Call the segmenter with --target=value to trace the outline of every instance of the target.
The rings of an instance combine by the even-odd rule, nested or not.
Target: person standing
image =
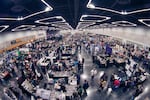
[[[84,58],[82,58],[82,65],[84,65]]]
[[[89,88],[89,84],[87,80],[84,80],[83,86],[84,94],[88,95],[87,94],[87,91],[85,91]]]
[[[97,74],[97,72],[96,68],[93,68],[91,71],[91,80],[93,80],[95,75]]]
[[[79,86],[80,82],[80,74],[78,73],[76,75],[77,79],[77,83]]]
[[[80,97],[81,99],[82,97],[82,92],[83,94],[82,87],[80,86],[77,88],[78,94]]]

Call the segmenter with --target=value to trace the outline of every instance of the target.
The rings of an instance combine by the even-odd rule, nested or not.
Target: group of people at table
[[[120,89],[124,92],[131,89],[136,88],[136,90],[132,97],[134,97],[138,96],[143,90],[143,84],[148,78],[149,74],[149,70],[148,66],[150,65],[150,60],[148,57],[150,50],[150,49],[146,49],[146,51],[143,47],[142,49],[138,46],[134,47],[136,46],[133,44],[125,44],[118,40],[116,40],[106,36],[101,36],[97,38],[93,36],[89,36],[84,42],[84,45],[86,52],[92,56],[93,63],[95,63],[96,64],[98,68],[117,68],[117,72],[113,73],[112,72],[111,78],[112,79],[108,80],[108,75],[105,73],[104,72],[102,76],[100,76],[99,85],[99,89],[97,90],[102,90],[108,88],[106,89],[111,89],[111,91],[114,91]],[[93,77],[92,75],[91,78]]]
[[[7,60],[3,60],[3,62],[2,66],[5,65],[5,67],[14,69],[13,73],[9,71],[10,76],[9,80],[8,78],[4,79],[2,76],[0,79],[3,86],[4,84],[4,91],[5,99],[18,99],[20,100],[29,99],[30,96],[35,99],[39,99],[58,100],[64,100],[73,98],[73,94],[78,91],[77,90],[77,86],[80,82],[80,75],[78,74],[79,70],[78,65],[79,65],[79,61],[77,55],[75,54],[77,49],[75,48],[77,47],[75,42],[73,40],[70,44],[70,40],[65,39],[65,37],[63,41],[52,42],[43,40],[44,41],[38,41],[31,43],[27,47],[27,45],[22,46],[22,48],[29,48],[29,52],[20,52],[18,49],[16,53]],[[25,97],[22,95],[27,95],[27,98],[23,98]],[[16,84],[11,84],[13,82]],[[16,89],[11,89],[15,87]],[[82,66],[81,61],[80,64]]]
[[[112,73],[110,81],[108,81],[108,77],[106,73],[103,73],[99,80],[99,86],[98,88],[100,91],[104,89],[110,89],[110,88],[114,91],[121,88],[124,92],[134,87],[138,90],[137,91],[134,96],[137,96],[142,90],[142,85],[149,75],[146,71],[150,63],[149,62],[148,54],[150,51],[142,50],[137,46],[136,48],[131,44],[124,44],[119,41],[106,36],[101,36],[101,35],[97,37],[97,35],[93,36],[85,35],[87,36],[81,36],[73,38],[69,37],[68,39],[64,37],[63,41],[41,41],[31,43],[29,46],[22,46],[22,48],[28,48],[29,52],[23,54],[17,50],[17,54],[12,54],[15,56],[9,56],[3,60],[2,69],[6,69],[8,70],[1,71],[0,78],[2,85],[6,86],[7,82],[11,85],[4,88],[4,91],[7,96],[10,96],[6,93],[11,90],[15,95],[11,98],[18,98],[21,100],[23,100],[23,92],[30,96],[32,96],[36,99],[64,100],[69,100],[77,97],[78,94],[81,99],[82,95],[82,87],[86,94],[86,90],[89,86],[87,79],[84,81],[83,86],[80,83],[80,74],[83,70],[84,59],[80,58],[79,60],[77,56],[77,51],[81,52],[81,46],[88,54],[92,56],[93,62],[95,64],[100,68],[102,67],[105,68],[117,67],[118,72]],[[8,76],[14,79],[9,82]],[[13,85],[9,83],[17,81],[17,83]],[[94,74],[92,74],[92,78],[94,78]]]

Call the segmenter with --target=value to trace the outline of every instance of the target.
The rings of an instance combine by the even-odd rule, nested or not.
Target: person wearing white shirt
[[[94,67],[91,71],[91,80],[93,80],[95,75],[97,74],[97,71]]]
[[[54,85],[54,89],[58,90],[62,89],[61,88],[58,82],[57,81]]]

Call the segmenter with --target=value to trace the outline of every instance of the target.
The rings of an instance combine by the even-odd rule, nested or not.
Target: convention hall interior
[[[150,24],[150,0],[0,0],[0,100],[150,100]]]

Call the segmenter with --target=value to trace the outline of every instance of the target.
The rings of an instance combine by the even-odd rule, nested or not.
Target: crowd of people
[[[128,43],[124,43],[120,40],[107,36],[99,35],[93,35],[89,34],[83,42],[84,44],[85,50],[87,53],[88,54],[92,56],[92,59],[93,63],[97,65],[98,69],[104,68],[108,69],[109,68],[115,68],[118,70],[111,74],[111,78],[109,79],[108,80],[109,75],[105,73],[104,74],[99,80],[99,85],[98,89],[99,91],[104,90],[108,90],[108,89],[114,92],[118,90],[122,90],[122,92],[130,91],[135,90],[133,94],[132,93],[132,98],[134,98],[136,97],[143,92],[144,86],[143,87],[144,82],[148,79],[149,75],[149,70],[150,60],[148,56],[149,56],[150,49],[149,48],[145,48],[134,44]],[[96,71],[94,67],[91,71],[91,79],[93,79],[95,74],[98,72]]]
[[[150,60],[149,55],[150,50],[148,49],[140,48],[140,46],[136,46],[130,43],[123,43],[119,40],[107,36],[86,34],[80,35],[81,34],[73,35],[67,35],[62,38],[62,40],[48,40],[36,41],[23,46],[16,49],[7,53],[7,56],[3,57],[3,60],[0,69],[1,73],[0,78],[1,85],[4,86],[3,90],[5,97],[17,100],[16,99],[20,100],[29,99],[29,97],[33,97],[35,99],[47,99],[54,98],[57,100],[82,100],[84,96],[88,95],[87,90],[90,86],[89,81],[95,81],[95,77],[99,72],[98,70],[102,68],[108,69],[109,68],[114,68],[118,70],[111,74],[110,79],[108,73],[104,72],[98,79],[98,85],[97,89],[100,93],[106,90],[110,90],[111,92],[115,92],[120,89],[123,92],[134,90],[136,91],[132,94],[132,99],[133,99],[143,92],[144,86],[143,87],[144,82],[148,79],[149,73]],[[92,57],[93,64],[94,66],[90,72],[91,75],[90,80],[86,79],[82,84],[80,76],[84,71],[84,65],[86,58],[82,57],[80,53],[84,52]],[[40,91],[46,91],[44,92],[46,96],[43,96]],[[55,95],[51,94],[54,93]]]

